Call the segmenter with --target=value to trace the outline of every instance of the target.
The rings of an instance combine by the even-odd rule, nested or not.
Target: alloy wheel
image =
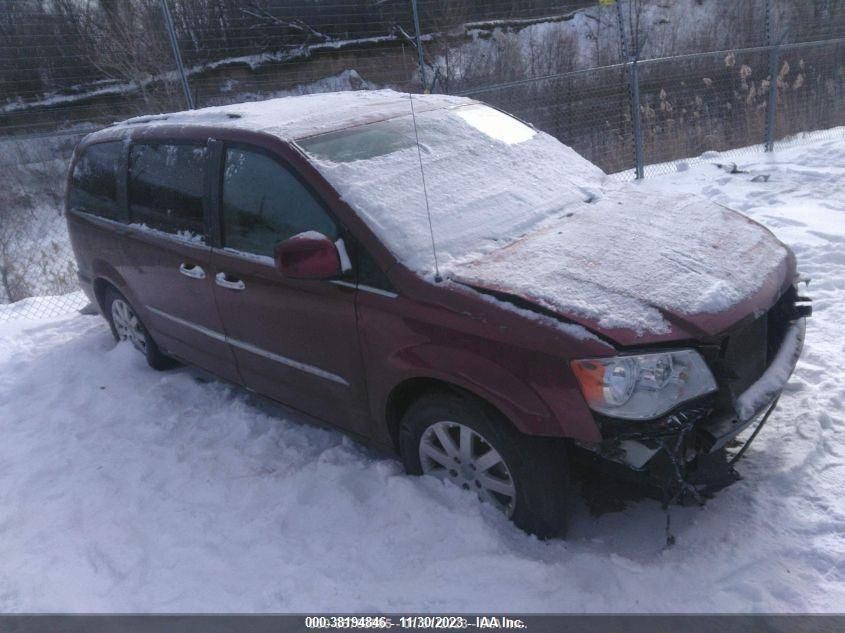
[[[134,347],[143,353],[146,353],[146,338],[145,333],[139,319],[127,302],[123,299],[117,298],[112,302],[111,309],[112,320],[120,341],[126,340],[130,341]]]
[[[422,434],[419,446],[420,463],[424,474],[429,474],[454,483],[465,489],[474,491],[482,501],[488,502],[511,518],[516,505],[516,488],[508,466],[498,451],[479,433],[464,424],[448,421],[440,421],[429,426]]]

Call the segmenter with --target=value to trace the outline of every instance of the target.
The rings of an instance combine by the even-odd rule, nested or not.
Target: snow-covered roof
[[[135,117],[116,124],[111,129],[124,127],[131,128],[140,125],[197,125],[243,129],[263,132],[288,141],[368,123],[411,114],[410,95],[390,90],[364,91],[366,90],[304,95],[206,108],[165,114]],[[413,95],[413,105],[417,113],[473,103],[471,99],[445,95]]]

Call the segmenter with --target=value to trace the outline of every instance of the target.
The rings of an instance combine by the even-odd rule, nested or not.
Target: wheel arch
[[[421,376],[406,379],[395,386],[388,395],[385,407],[385,419],[392,444],[395,450],[399,453],[399,426],[403,416],[414,402],[424,396],[438,393],[467,395],[469,392],[455,384],[447,381],[430,377]]]
[[[521,423],[515,410],[502,406],[480,390],[474,389],[472,385],[460,384],[447,378],[428,376],[414,376],[403,380],[394,386],[387,397],[384,409],[385,420],[392,445],[395,450],[399,453],[399,429],[402,418],[413,403],[425,396],[436,394],[452,395],[473,400],[489,411],[493,415],[500,418],[519,432],[526,432]]]
[[[93,281],[93,289],[96,300],[101,313],[105,314],[105,296],[109,288],[112,288],[119,291],[119,289],[110,281],[102,277],[96,277]]]
[[[93,263],[92,288],[100,310],[105,315],[104,307],[105,295],[109,288],[113,288],[129,300],[130,304],[139,310],[135,298],[129,290],[123,278],[113,266],[102,260],[97,260]]]

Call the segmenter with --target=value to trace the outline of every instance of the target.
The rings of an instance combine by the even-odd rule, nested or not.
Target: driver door
[[[356,288],[325,280],[297,280],[285,278],[277,271],[272,255],[276,243],[305,231],[317,231],[334,241],[340,238],[341,229],[317,196],[279,158],[264,150],[249,145],[220,145],[221,183],[218,203],[222,243],[211,251],[215,301],[242,380],[248,388],[323,420],[362,434],[367,430],[366,388],[356,320]]]

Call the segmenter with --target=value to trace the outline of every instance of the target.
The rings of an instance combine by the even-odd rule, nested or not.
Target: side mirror
[[[284,277],[299,279],[328,279],[340,276],[342,271],[339,253],[335,244],[322,234],[315,231],[307,231],[280,242],[274,247],[274,257],[277,268]]]

